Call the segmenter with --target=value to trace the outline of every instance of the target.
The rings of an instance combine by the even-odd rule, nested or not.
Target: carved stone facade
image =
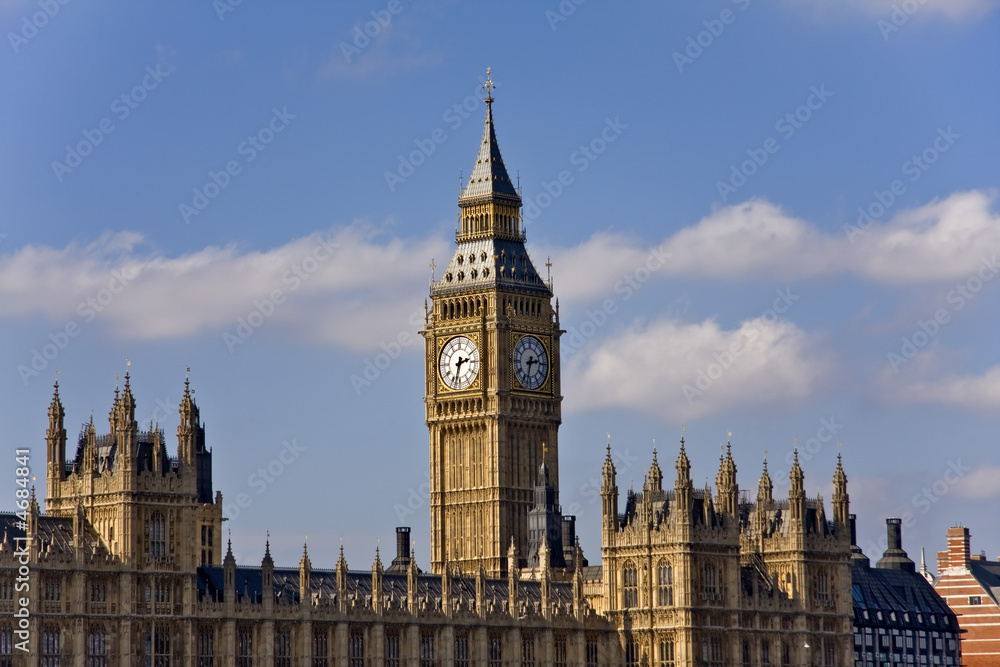
[[[628,491],[624,512],[619,512],[615,469],[609,446],[603,472],[602,500],[603,520],[602,613],[619,628],[626,664],[720,667],[731,665],[807,665],[838,666],[852,664],[851,543],[846,477],[839,462],[834,477],[833,521],[827,521],[822,500],[805,498],[802,472],[796,456],[790,475],[791,487],[787,501],[774,499],[766,463],[755,502],[740,492],[736,482],[736,468],[729,449],[720,463],[714,499],[710,489],[697,490],[693,487],[689,462],[682,438],[673,487],[665,489],[655,450],[642,492]]]
[[[298,568],[277,568],[265,543],[260,566],[237,566],[231,551],[221,554],[222,493],[212,493],[212,454],[187,382],[180,407],[177,458],[168,457],[161,430],[139,431],[128,374],[121,396],[116,388],[108,434],[99,435],[92,421],[81,432],[75,457],[67,461],[63,408],[57,388],[49,412],[46,515],[33,497],[24,517],[0,513],[0,666],[288,667],[586,665],[681,667],[851,664],[850,534],[845,476],[839,462],[834,477],[833,521],[827,521],[821,499],[806,500],[801,469],[796,458],[788,500],[774,500],[766,464],[755,503],[740,493],[731,454],[722,459],[714,499],[709,489],[694,490],[682,439],[674,488],[665,490],[656,454],[641,493],[628,492],[624,513],[618,510],[619,495],[609,446],[603,477],[602,565],[589,566],[576,540],[574,518],[562,516],[559,504],[558,429],[561,422],[560,324],[550,280],[539,275],[526,251],[520,196],[503,165],[493,125],[491,83],[487,81],[487,117],[477,162],[461,196],[455,253],[439,280],[433,278],[424,329],[426,370],[425,399],[430,455],[431,572],[420,573],[405,528],[399,528],[396,559],[384,569],[377,549],[370,569],[351,571],[342,552],[333,569],[314,569],[305,548]],[[14,648],[27,635],[31,653]],[[15,613],[27,609],[23,630]]]

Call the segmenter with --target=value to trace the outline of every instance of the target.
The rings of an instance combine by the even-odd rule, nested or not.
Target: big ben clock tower
[[[520,198],[502,161],[493,124],[490,71],[485,82],[487,111],[482,140],[472,174],[461,196],[455,253],[440,278],[432,283],[430,294],[433,304],[425,329],[426,418],[430,442],[431,561],[433,573],[441,573],[444,563],[472,574],[482,565],[489,577],[506,574],[508,549],[513,540],[521,559],[528,555],[527,515],[532,506],[536,475],[544,458],[558,502],[558,429],[561,419],[558,312],[553,307],[551,285],[540,277],[526,251]]]

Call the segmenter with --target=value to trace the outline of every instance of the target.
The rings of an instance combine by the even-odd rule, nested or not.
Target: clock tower
[[[521,198],[502,161],[493,124],[490,71],[485,82],[487,111],[482,141],[470,179],[460,197],[455,252],[440,278],[432,280],[430,296],[433,303],[425,327],[425,405],[430,444],[431,560],[433,573],[441,573],[445,563],[471,575],[482,566],[490,577],[506,575],[508,550],[513,542],[520,560],[528,557],[528,512],[533,507],[536,476],[544,460],[558,503],[558,429],[561,419],[558,304],[553,308],[551,283],[538,274],[525,248]]]

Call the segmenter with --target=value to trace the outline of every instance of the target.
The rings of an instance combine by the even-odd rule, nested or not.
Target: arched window
[[[703,568],[703,590],[706,597],[716,597],[719,593],[719,579],[717,567],[712,563],[706,563]]]
[[[672,580],[673,578],[672,567],[666,560],[661,560],[658,566],[658,606],[671,606],[673,603],[673,589]]]
[[[159,512],[154,512],[149,521],[149,528],[150,542],[149,553],[152,558],[162,558],[166,556],[166,527],[163,515]]]
[[[147,628],[145,633],[143,649],[144,647],[145,665],[148,667],[168,667],[172,664],[171,659],[171,651],[169,631],[165,627],[154,626]]]
[[[814,583],[817,601],[825,602],[829,600],[829,586],[826,570],[820,570],[815,576]]]
[[[42,636],[41,667],[59,667],[60,659],[60,631],[58,627],[54,625],[46,625],[43,630]]]
[[[638,572],[636,566],[632,563],[627,563],[623,570],[623,608],[632,608],[638,606]]]
[[[673,640],[664,639],[659,642],[660,661],[659,663],[660,667],[675,667],[675,649]]]
[[[9,665],[13,665],[13,628],[10,624],[5,624],[0,627],[0,664]]]
[[[107,645],[106,634],[103,626],[91,626],[88,638],[88,660],[86,664],[90,667],[107,667]]]

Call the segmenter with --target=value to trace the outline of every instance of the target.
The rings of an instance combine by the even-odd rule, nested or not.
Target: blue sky
[[[557,3],[362,2],[89,4],[4,0],[0,148],[0,418],[9,450],[27,446],[43,488],[46,414],[57,367],[71,442],[91,414],[104,430],[117,376],[129,368],[141,423],[157,420],[172,442],[187,366],[214,453],[215,485],[229,502],[246,492],[249,506],[227,513],[238,560],[258,562],[268,529],[278,564],[297,564],[306,533],[315,566],[332,568],[341,539],[352,567],[368,567],[378,539],[392,541],[395,525],[412,525],[420,564],[427,564],[427,433],[423,422],[420,326],[432,259],[442,266],[451,254],[459,178],[473,167],[485,112],[480,85],[492,67],[498,137],[507,168],[523,186],[529,249],[538,267],[550,258],[564,326],[561,503],[576,516],[587,558],[599,562],[599,472],[609,431],[623,489],[642,484],[655,441],[668,480],[683,426],[696,483],[714,482],[720,447],[730,431],[741,487],[754,490],[766,452],[777,493],[787,493],[788,460],[798,438],[808,491],[829,498],[836,453],[842,451],[863,548],[877,558],[886,516],[904,517],[904,545],[915,559],[925,546],[932,569],[948,525],[969,526],[975,551],[1000,552],[995,516],[1000,497],[1000,457],[997,453],[1000,364],[996,341],[1000,117],[998,1],[771,0],[670,3]],[[298,454],[263,486],[253,474],[276,460],[288,442]],[[12,472],[0,489],[13,499]]]

